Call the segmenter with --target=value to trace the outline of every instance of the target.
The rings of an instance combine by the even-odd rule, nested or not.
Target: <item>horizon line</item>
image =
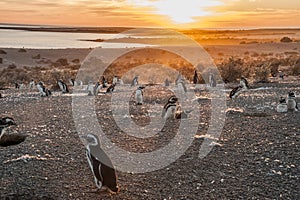
[[[40,26],[40,28],[143,28],[147,29],[148,28],[173,29],[182,30],[270,30],[275,29],[279,30],[286,29],[300,29],[300,26],[296,27],[286,26],[280,26],[274,27],[270,26],[258,27],[227,27],[213,28],[209,27],[205,28],[189,27],[183,28],[173,27],[169,27],[149,26],[101,26],[77,25],[70,25],[50,24],[26,24],[18,23],[0,22],[0,26],[2,25],[21,26]]]

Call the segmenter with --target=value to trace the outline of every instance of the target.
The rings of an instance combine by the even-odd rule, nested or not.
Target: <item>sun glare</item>
[[[168,16],[174,23],[179,24],[191,23],[195,21],[194,17],[200,17],[207,16],[213,14],[209,11],[209,7],[217,6],[223,4],[218,0],[147,0],[143,1],[137,0],[132,0],[132,1],[135,5],[151,7],[153,8],[155,13],[161,15]]]

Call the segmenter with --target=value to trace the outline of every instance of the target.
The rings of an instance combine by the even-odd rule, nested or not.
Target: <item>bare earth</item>
[[[71,99],[70,95],[62,95],[56,91],[52,97],[40,98],[37,91],[19,90],[11,89],[2,91],[4,98],[0,99],[1,105],[0,112],[2,116],[13,116],[18,125],[9,129],[8,132],[16,132],[29,135],[21,145],[1,148],[0,165],[1,180],[0,185],[1,190],[0,199],[131,199],[270,199],[299,199],[300,153],[300,129],[299,118],[300,112],[291,112],[282,114],[276,113],[272,104],[277,101],[279,95],[286,94],[287,90],[294,89],[299,95],[300,91],[299,82],[266,84],[269,89],[262,91],[250,91],[242,95],[235,101],[227,100],[228,110],[226,116],[226,123],[216,147],[203,159],[198,158],[199,149],[204,139],[196,138],[187,151],[175,162],[163,169],[151,173],[135,174],[118,172],[118,179],[121,190],[117,195],[110,195],[106,193],[93,193],[96,188],[85,155],[85,148],[78,135],[72,118]],[[96,98],[96,110],[99,122],[110,138],[121,147],[136,152],[146,152],[168,143],[174,136],[179,120],[168,122],[163,130],[152,138],[143,140],[128,136],[120,131],[113,121],[109,107],[110,95],[101,95]],[[162,106],[167,99],[156,85],[145,89],[146,101],[142,107],[138,108],[131,103],[131,113],[138,123],[145,123],[148,119],[143,117],[143,112],[149,111],[149,106],[154,100]],[[201,115],[197,135],[205,135],[210,116],[210,100],[204,98],[199,100],[199,108]],[[204,89],[199,95],[208,95]],[[156,92],[157,96],[153,100],[152,92]],[[260,110],[259,106],[265,107]]]

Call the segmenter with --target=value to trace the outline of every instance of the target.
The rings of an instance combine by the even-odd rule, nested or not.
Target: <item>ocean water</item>
[[[82,40],[86,40],[105,39],[125,37],[127,36],[115,34],[107,34],[85,33],[59,32],[51,32],[18,30],[4,29],[0,29],[0,48],[20,48],[45,49],[53,49],[76,48],[94,48],[98,47],[107,48],[119,48],[140,47],[147,46],[143,44],[127,43],[115,43],[103,42],[81,41]]]

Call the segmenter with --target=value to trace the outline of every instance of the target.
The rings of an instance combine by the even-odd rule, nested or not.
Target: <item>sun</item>
[[[208,16],[212,14],[208,9],[210,7],[222,5],[221,1],[219,0],[147,0],[143,1],[137,0],[132,0],[132,1],[135,5],[142,6],[152,7],[154,10],[153,12],[156,14],[163,15],[169,17],[174,23],[179,24],[191,23],[195,21],[194,17],[201,17]]]

